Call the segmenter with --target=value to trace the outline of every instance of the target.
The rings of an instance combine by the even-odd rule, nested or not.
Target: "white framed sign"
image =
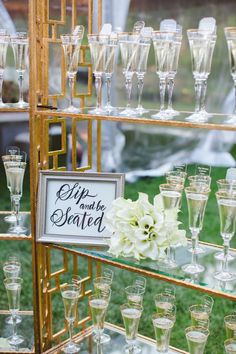
[[[110,236],[104,224],[104,216],[111,206],[113,200],[123,195],[124,187],[124,174],[108,173],[88,173],[49,171],[40,171],[39,185],[37,205],[37,242],[61,243],[87,245],[103,245]]]

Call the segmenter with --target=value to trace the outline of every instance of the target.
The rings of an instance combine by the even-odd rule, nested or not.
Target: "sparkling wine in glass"
[[[80,53],[81,41],[82,43],[84,32],[84,26],[78,26],[76,32],[71,34],[67,34],[61,35],[61,41],[65,60],[66,70],[66,74],[68,79],[69,85],[69,92],[70,90],[69,99],[69,107],[65,108],[64,112],[79,113],[82,111],[73,105],[73,94],[76,75],[78,68]]]
[[[185,329],[185,333],[188,345],[189,353],[190,354],[203,354],[207,341],[209,335],[209,331],[206,329],[202,327],[189,327]]]
[[[138,81],[138,107],[134,110],[140,115],[141,115],[148,112],[148,110],[142,107],[142,95],[144,83],[144,79],[147,69],[147,65],[148,57],[150,49],[151,41],[151,30],[150,33],[141,31],[141,35],[140,35],[138,47],[135,60],[135,71]]]
[[[109,41],[109,37],[108,35],[96,34],[88,34],[88,41],[90,49],[92,63],[94,78],[95,76],[95,84],[97,99],[96,104],[96,108],[92,110],[89,111],[89,113],[96,114],[100,115],[105,113],[105,111],[102,107],[102,76],[105,71],[106,55],[106,51],[107,45]]]
[[[10,313],[11,313],[12,319],[13,334],[8,339],[9,344],[15,346],[16,346],[24,342],[24,338],[21,336],[17,334],[17,315],[20,309],[20,297],[23,279],[17,277],[15,278],[6,278],[4,281],[5,288],[7,293],[9,309]]]
[[[107,293],[102,293],[93,295],[89,297],[89,305],[92,317],[93,324],[94,330],[95,335],[93,339],[96,343],[100,343],[100,344],[109,342],[110,341],[110,337],[109,335],[104,333],[104,326],[105,318],[110,299],[111,291],[110,289]]]
[[[226,337],[227,339],[234,338],[236,337],[236,315],[228,315],[224,317],[224,321],[226,333]]]
[[[231,74],[234,84],[235,94],[235,98],[236,96],[236,27],[225,27],[224,30],[228,48],[229,59]],[[236,99],[235,100],[235,104],[233,113],[227,123],[232,124],[236,124]]]
[[[138,304],[142,305],[144,293],[145,293],[145,288],[141,287],[137,285],[132,285],[125,288],[125,291],[127,298],[128,303],[133,304]]]
[[[225,340],[224,345],[225,350],[226,354],[236,354],[236,339],[232,338],[230,339]]]
[[[211,32],[197,29],[189,29],[187,32],[189,42],[192,64],[193,75],[195,82],[195,98],[196,96],[195,112],[185,119],[196,122],[204,122],[208,119],[209,115],[205,109],[205,101],[207,84],[207,80],[211,70],[211,66],[214,49],[216,41],[216,34]]]
[[[175,303],[176,299],[174,294],[163,292],[164,293],[160,293],[155,296],[155,300],[156,312],[162,314],[170,313],[175,305]]]
[[[109,293],[111,289],[112,282],[112,278],[103,276],[101,277],[94,278],[93,283],[94,289],[96,294],[100,295]]]
[[[117,53],[118,43],[118,38],[116,33],[112,33],[109,37],[107,43],[106,42],[105,57],[105,64],[104,73],[107,90],[107,103],[105,107],[104,108],[107,113],[112,113],[115,109],[111,104],[111,83],[112,77],[114,70],[115,61]]]
[[[197,255],[195,251],[196,249],[196,241],[197,237],[203,226],[203,222],[210,189],[207,188],[199,190],[194,187],[186,187],[185,191],[187,202],[189,218],[189,228],[191,232],[192,236],[192,256],[191,263],[185,265],[181,267],[183,271],[189,274],[197,274],[203,272],[205,268],[197,262]]]
[[[76,318],[78,302],[81,287],[80,284],[76,284],[72,283],[73,284],[62,285],[61,288],[61,295],[63,300],[64,308],[64,312],[65,318],[68,324],[69,329],[69,333],[70,339],[68,343],[62,350],[66,353],[73,353],[78,352],[80,348],[78,344],[76,344],[73,340],[73,332],[74,322]]]
[[[168,313],[157,313],[152,316],[152,320],[155,334],[156,344],[156,348],[158,353],[166,353],[168,352],[171,333],[171,331],[175,323],[176,318],[175,313],[175,308],[171,308],[173,309]]]
[[[160,111],[152,116],[152,118],[165,120],[171,117],[165,113],[165,96],[166,92],[167,80],[169,74],[171,70],[171,64],[173,60],[175,52],[174,42],[175,34],[174,32],[169,32],[153,31],[152,36],[156,65],[156,72],[159,78],[160,98]]]
[[[128,33],[119,33],[118,36],[120,48],[122,64],[123,69],[123,73],[125,77],[125,85],[128,99],[126,109],[120,112],[120,115],[125,116],[135,116],[135,110],[131,108],[131,101],[132,83],[132,79],[136,69],[135,67],[136,61],[139,45],[140,36],[138,34]]]
[[[236,274],[230,272],[228,268],[228,256],[229,252],[230,242],[235,233],[236,209],[236,195],[231,195],[226,192],[222,192],[218,191],[216,194],[217,201],[220,218],[220,228],[221,236],[223,240],[224,252],[224,256],[222,264],[222,269],[214,274],[215,278],[221,281],[231,281],[236,278]]]
[[[15,61],[15,65],[17,73],[18,73],[19,89],[19,100],[16,106],[20,108],[24,108],[29,106],[29,104],[23,100],[23,84],[24,74],[27,68],[28,62],[28,51],[29,43],[28,34],[25,32],[15,32],[17,33],[11,35],[11,44],[13,51]]]
[[[136,340],[138,329],[139,323],[142,313],[143,309],[141,305],[136,304],[132,303],[133,304],[126,303],[120,307],[123,320],[125,328],[127,346],[125,346],[125,349],[130,353],[139,353],[142,351],[140,347],[136,344]]]
[[[196,304],[198,305],[193,305],[189,307],[189,309],[191,317],[191,323],[193,327],[200,326],[206,328],[210,327],[209,326],[209,319],[211,311],[211,309],[207,306],[203,304]]]
[[[3,85],[4,73],[6,65],[6,59],[8,46],[10,41],[10,37],[5,29],[0,29],[0,108],[3,108],[7,106],[4,102],[3,104],[2,95],[2,87]]]
[[[8,178],[9,178],[9,182],[11,190],[12,197],[14,202],[16,215],[16,221],[15,226],[12,226],[9,230],[9,232],[18,234],[25,233],[28,229],[20,225],[20,219],[19,215],[20,205],[20,201],[22,196],[23,186],[23,182],[26,165],[26,154],[22,152],[21,153],[22,158],[21,161],[16,161],[12,163],[6,165]]]

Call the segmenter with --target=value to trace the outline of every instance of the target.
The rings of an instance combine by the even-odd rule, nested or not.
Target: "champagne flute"
[[[209,319],[211,311],[210,307],[207,306],[203,304],[196,304],[198,305],[193,305],[189,307],[189,309],[191,317],[191,322],[192,326],[200,326],[206,328],[210,327],[209,326]]]
[[[225,340],[224,345],[224,349],[225,347],[226,354],[236,354],[236,339],[234,338],[229,339]]]
[[[64,56],[66,68],[67,77],[69,82],[69,88],[70,92],[69,99],[69,106],[62,111],[74,113],[79,113],[82,111],[73,105],[73,94],[76,75],[78,68],[79,61],[80,55],[80,48],[84,33],[84,27],[79,25],[76,34],[67,34],[61,35],[61,40]]]
[[[10,227],[9,232],[19,234],[27,232],[27,228],[20,225],[19,211],[20,209],[20,201],[22,196],[23,182],[26,165],[26,153],[22,152],[20,153],[22,157],[21,161],[16,161],[9,163],[11,164],[6,164],[8,179],[9,177],[9,182],[11,190],[12,197],[14,202],[16,214],[16,221],[15,226]]]
[[[0,108],[3,108],[7,106],[4,102],[3,104],[2,95],[2,89],[3,83],[4,73],[6,66],[6,61],[7,49],[10,41],[10,37],[5,29],[0,29]]]
[[[173,42],[174,48],[174,54],[171,62],[170,69],[170,70],[167,77],[167,81],[168,99],[168,105],[166,110],[165,113],[173,117],[174,116],[179,115],[179,112],[173,109],[172,102],[173,91],[174,87],[174,83],[175,77],[177,73],[179,58],[182,40],[182,27],[178,25],[177,24],[176,34],[175,32],[174,39],[174,44]]]
[[[226,339],[235,338],[236,332],[236,315],[228,315],[224,317],[224,321],[226,333]]]
[[[144,83],[144,77],[146,73],[147,69],[147,63],[151,42],[151,36],[145,35],[146,34],[141,32],[141,35],[140,35],[138,47],[135,60],[135,72],[137,76],[138,80],[138,105],[136,109],[134,110],[140,115],[141,115],[150,111],[142,107],[142,95]]]
[[[93,68],[93,72],[95,79],[95,84],[97,99],[96,104],[96,108],[92,110],[88,111],[92,114],[96,114],[100,115],[105,113],[104,109],[102,107],[102,76],[105,70],[106,56],[106,51],[107,45],[109,41],[109,36],[107,35],[95,34],[88,34],[88,41],[90,49],[92,64]]]
[[[140,346],[136,344],[136,340],[138,329],[140,319],[142,314],[143,308],[141,305],[136,304],[132,303],[132,304],[127,303],[120,306],[122,316],[125,328],[127,345],[125,346],[125,350],[130,353],[136,354],[141,352],[142,350]]]
[[[94,330],[95,336],[93,339],[96,343],[100,343],[101,344],[110,341],[110,337],[108,334],[104,334],[104,325],[106,312],[109,304],[111,292],[110,288],[109,291],[89,296],[89,305],[91,312]]]
[[[145,293],[145,289],[144,288],[137,285],[131,285],[125,288],[125,292],[127,297],[128,303],[133,304],[138,304],[142,305],[144,293]]]
[[[232,124],[236,124],[236,27],[227,27],[223,29],[225,30],[224,31],[227,43],[229,58],[230,67],[231,71],[231,75],[234,83],[235,97],[235,104],[233,113],[230,118],[227,122],[227,123]]]
[[[135,70],[135,66],[138,50],[140,38],[139,34],[127,33],[118,33],[119,45],[120,45],[121,57],[123,69],[123,73],[125,77],[125,85],[128,99],[126,109],[120,112],[120,116],[135,116],[135,110],[131,108],[131,100],[132,84],[132,80]]]
[[[63,301],[65,318],[68,324],[69,330],[69,341],[63,349],[64,353],[73,353],[78,352],[80,348],[78,344],[76,344],[73,340],[73,330],[74,322],[76,318],[77,308],[79,296],[80,294],[81,286],[79,283],[75,284],[74,281],[72,284],[68,284],[64,285],[61,286],[61,294]]]
[[[191,263],[186,265],[182,266],[182,270],[187,273],[192,274],[197,274],[203,272],[205,268],[197,262],[196,245],[196,240],[198,235],[202,228],[205,212],[206,207],[210,190],[206,187],[203,191],[203,189],[199,190],[194,187],[185,187],[185,192],[187,200],[188,211],[189,217],[189,228],[191,232],[192,236],[192,256]]]
[[[111,289],[112,282],[112,278],[106,277],[102,276],[104,277],[100,277],[94,278],[93,283],[94,289],[96,294],[101,294],[109,292]]]
[[[14,34],[12,34],[10,38],[14,56],[16,70],[18,74],[19,88],[19,100],[16,104],[17,107],[22,108],[28,107],[29,105],[28,103],[24,101],[23,96],[23,84],[24,74],[26,70],[26,68],[28,64],[28,51],[29,43],[28,34],[25,32],[17,32]]]
[[[185,333],[188,345],[189,353],[190,354],[203,354],[207,341],[209,334],[210,333],[208,329],[201,327],[197,327],[192,326],[185,329]]]
[[[214,276],[217,279],[221,281],[231,281],[236,278],[236,274],[231,273],[228,269],[228,256],[229,252],[230,242],[235,232],[236,210],[236,195],[231,195],[226,192],[222,192],[218,191],[216,194],[217,201],[220,218],[220,228],[221,236],[223,239],[224,252],[224,256],[222,264],[222,270],[215,273]]]
[[[17,278],[14,277],[10,278],[6,278],[4,281],[5,288],[7,293],[9,309],[10,313],[11,313],[12,319],[13,334],[8,339],[9,344],[15,346],[16,346],[24,342],[24,338],[21,336],[17,334],[17,315],[20,309],[20,297],[23,280],[21,278],[15,277]]]
[[[169,312],[161,313],[157,313],[152,316],[152,320],[155,333],[156,344],[156,348],[158,353],[167,353],[169,349],[169,345],[171,333],[171,331],[175,323],[176,317],[176,308],[174,305]]]
[[[109,37],[107,43],[106,42],[105,57],[105,67],[104,69],[105,81],[107,89],[107,103],[105,107],[104,108],[106,112],[111,113],[116,109],[111,105],[111,81],[114,70],[115,61],[118,45],[118,38],[116,33],[112,33]]]
[[[156,72],[159,78],[160,98],[160,111],[152,116],[152,118],[165,120],[171,118],[165,111],[165,99],[167,80],[169,74],[171,70],[171,64],[173,60],[175,52],[174,39],[175,33],[171,32],[154,31],[152,34],[152,38],[154,47],[154,51],[156,64]]]
[[[205,109],[205,98],[206,94],[207,80],[211,70],[211,66],[213,54],[214,49],[216,41],[216,34],[207,31],[196,29],[188,29],[187,32],[191,54],[193,75],[195,82],[195,95],[196,97],[195,112],[185,119],[195,122],[204,122],[208,119],[209,115]]]

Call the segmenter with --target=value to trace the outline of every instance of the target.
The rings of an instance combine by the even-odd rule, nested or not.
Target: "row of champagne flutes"
[[[17,324],[21,323],[22,319],[19,315],[20,307],[20,298],[23,281],[21,277],[21,263],[18,257],[11,255],[3,264],[4,281],[4,285],[7,293],[9,309],[11,316],[6,318],[6,323],[11,324],[12,326],[12,335],[7,338],[8,342],[11,346],[16,347],[25,341],[25,338],[17,333]]]
[[[167,183],[163,184],[159,186],[165,212],[175,208],[180,209],[181,205],[182,192],[185,191],[187,201],[189,226],[191,234],[192,246],[190,249],[192,256],[191,263],[182,266],[182,270],[188,274],[197,275],[205,270],[204,266],[198,263],[198,254],[205,252],[203,247],[199,246],[199,235],[203,227],[205,212],[208,199],[210,192],[211,178],[209,174],[210,169],[205,171],[207,174],[203,174],[204,171],[199,171],[194,176],[188,176],[189,186],[184,189],[185,180],[187,176],[185,171],[177,169],[169,172],[166,177]],[[230,241],[234,235],[235,231],[236,213],[236,184],[235,169],[229,169],[225,179],[217,181],[218,190],[216,196],[220,219],[220,230],[223,241],[224,248],[223,252],[218,252],[215,256],[215,258],[222,261],[222,269],[213,275],[217,280],[225,282],[234,280],[236,275],[229,271],[228,266],[228,261],[234,258],[229,252]],[[177,245],[169,245],[167,252],[167,257],[164,261],[166,268],[174,268],[178,266],[175,261],[170,251],[172,246],[179,246]]]
[[[14,107],[23,108],[28,107],[28,103],[24,101],[23,94],[23,83],[24,75],[28,65],[28,49],[29,45],[28,34],[25,32],[17,32],[10,35],[5,29],[0,29],[0,108],[11,106],[10,104],[3,102],[2,97],[2,89],[4,77],[4,72],[6,68],[7,62],[7,50],[10,44],[13,51],[14,58],[15,62],[15,67],[18,75],[19,87],[19,98],[18,102],[14,104]]]
[[[9,228],[9,233],[20,234],[25,233],[28,229],[20,224],[20,216],[19,212],[20,208],[20,201],[22,196],[23,190],[23,185],[24,175],[26,167],[27,154],[19,149],[19,147],[13,146],[8,146],[6,149],[6,154],[2,156],[2,159],[4,166],[6,176],[7,186],[9,190],[10,194],[11,202],[11,214],[5,217],[4,219],[6,222],[16,224]]]

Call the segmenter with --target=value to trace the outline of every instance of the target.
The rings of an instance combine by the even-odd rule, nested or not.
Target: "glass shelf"
[[[105,333],[109,334],[111,338],[111,341],[107,343],[102,345],[98,345],[93,342],[92,337],[92,327],[91,327],[77,337],[76,342],[79,343],[81,350],[80,348],[79,354],[115,354],[126,353],[122,349],[126,344],[124,331],[120,328],[106,323],[105,329]],[[138,336],[137,343],[141,346],[142,350],[142,354],[155,354],[157,353],[155,344],[154,340],[142,336]],[[47,353],[55,353],[60,354],[64,353],[62,349],[64,344],[46,352]],[[171,347],[167,354],[188,354],[185,352]]]
[[[185,119],[194,112],[179,112],[179,115],[169,120],[157,119],[153,119],[151,116],[158,111],[156,110],[152,110],[144,116],[129,117],[119,116],[119,112],[125,108],[118,108],[116,114],[117,115],[92,115],[87,112],[93,108],[91,107],[82,109],[82,114],[75,114],[69,113],[55,109],[47,110],[49,109],[39,109],[34,113],[44,115],[51,117],[54,116],[61,117],[59,116],[66,117],[97,120],[120,121],[120,122],[137,123],[141,124],[158,125],[176,127],[194,128],[198,128],[212,130],[223,130],[236,131],[236,125],[228,124],[227,121],[229,119],[229,115],[225,114],[218,114],[212,113],[210,117],[206,123],[198,122],[190,122]]]
[[[180,247],[176,249],[176,261],[178,265],[178,268],[170,270],[164,268],[159,265],[157,261],[147,260],[135,261],[137,260],[122,257],[116,258],[107,252],[107,247],[93,248],[79,248],[75,246],[65,246],[53,245],[53,247],[60,249],[68,249],[81,255],[86,255],[95,259],[117,267],[125,269],[129,271],[134,271],[149,276],[174,283],[178,285],[199,290],[210,294],[234,300],[236,300],[236,280],[232,282],[221,282],[214,279],[213,275],[217,270],[221,269],[221,261],[216,260],[214,257],[215,253],[223,249],[219,246],[200,242],[206,253],[198,255],[199,263],[205,267],[205,271],[199,275],[190,277],[182,271],[181,266],[190,262],[191,260],[191,254],[188,250],[188,247]],[[235,255],[234,260],[229,263],[229,268],[232,272],[236,272],[236,250],[231,250],[231,254]]]
[[[8,230],[14,224],[5,221],[4,218],[9,215],[10,212],[1,211],[0,214],[0,240],[3,239],[21,240],[22,239],[31,240],[31,225],[30,212],[20,212],[20,224],[25,227],[27,228],[27,232],[24,234],[16,235],[18,234],[10,234]]]
[[[23,311],[19,313],[21,317],[22,321],[17,326],[17,333],[21,335],[25,338],[25,341],[17,347],[13,347],[8,343],[7,338],[12,335],[12,325],[6,323],[6,318],[10,316],[10,313],[7,311],[0,311],[0,353],[34,353],[34,332],[33,315],[33,311]]]

